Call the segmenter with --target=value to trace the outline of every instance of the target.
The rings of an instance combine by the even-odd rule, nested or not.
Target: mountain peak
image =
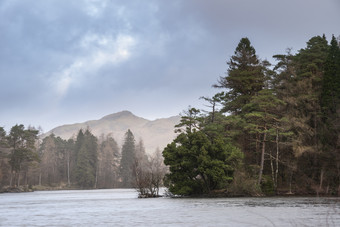
[[[109,120],[118,119],[124,117],[136,117],[132,112],[125,110],[120,112],[119,112],[105,116],[101,119],[105,120]]]
[[[125,134],[129,128],[133,134],[136,140],[143,139],[146,152],[151,154],[158,148],[162,149],[175,138],[176,134],[174,132],[174,125],[178,124],[180,119],[176,117],[165,118],[152,121],[143,118],[135,115],[129,111],[126,110],[105,116],[98,120],[92,120],[81,123],[77,123],[73,124],[60,126],[52,130],[44,135],[47,136],[53,132],[57,136],[59,136],[64,139],[68,139],[76,136],[80,129],[83,129],[89,127],[92,133],[99,138],[101,135],[110,135],[115,139],[120,146]]]

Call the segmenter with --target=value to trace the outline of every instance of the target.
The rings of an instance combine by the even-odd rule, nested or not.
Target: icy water
[[[229,198],[207,199],[196,198],[186,199],[157,198],[153,199],[138,199],[135,190],[117,189],[106,190],[64,191],[44,191],[44,192],[0,194],[0,226],[149,226],[236,226],[340,226],[340,200],[336,198]]]

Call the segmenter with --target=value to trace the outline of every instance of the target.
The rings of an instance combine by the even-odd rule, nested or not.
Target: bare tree
[[[100,141],[101,139],[98,155],[98,163],[96,175],[96,188],[112,188],[117,187],[118,179],[118,173],[120,157],[119,149],[117,144],[111,134],[106,136],[102,135]]]
[[[161,152],[158,147],[154,155],[150,157],[148,161],[136,159],[134,169],[136,177],[136,189],[138,192],[140,198],[159,197],[159,189],[163,184],[163,179],[167,170],[167,169],[163,162],[163,158]]]

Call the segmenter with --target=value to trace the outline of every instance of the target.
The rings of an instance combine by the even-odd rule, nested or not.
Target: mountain
[[[55,128],[43,135],[43,136],[47,136],[52,133],[64,139],[68,139],[76,136],[79,130],[89,128],[92,133],[99,138],[102,134],[106,135],[111,134],[118,144],[121,146],[126,132],[129,128],[134,135],[137,144],[141,138],[142,139],[147,153],[151,154],[158,148],[162,149],[175,138],[176,134],[174,132],[174,126],[180,122],[180,116],[175,116],[167,118],[157,119],[152,121],[139,117],[128,111],[120,112],[108,115],[98,120],[91,120],[86,122],[60,126]]]

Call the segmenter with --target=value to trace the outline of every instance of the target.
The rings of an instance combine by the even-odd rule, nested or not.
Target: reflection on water
[[[92,226],[96,225],[105,226],[221,226],[340,226],[340,200],[336,198],[227,198],[206,199],[198,198],[173,199],[167,198],[138,199],[136,191],[127,189],[111,189],[109,190],[61,191],[52,191],[12,194],[0,194],[0,226]]]

